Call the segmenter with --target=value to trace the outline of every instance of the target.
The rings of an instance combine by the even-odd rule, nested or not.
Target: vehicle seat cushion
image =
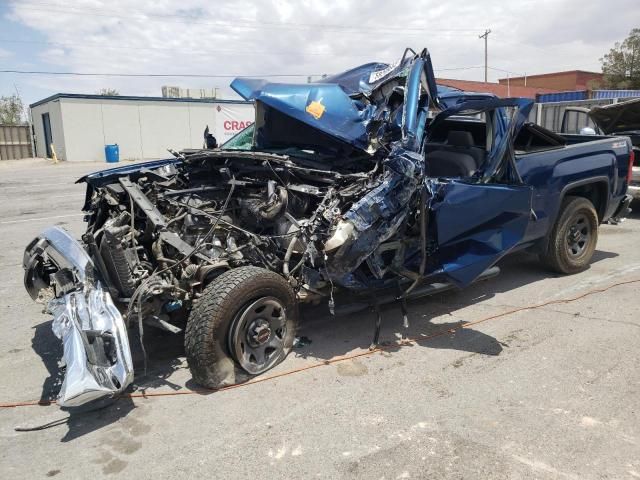
[[[483,149],[475,146],[472,134],[466,131],[453,131],[448,131],[446,143],[436,144],[427,144],[425,149],[429,175],[439,177],[466,177],[471,176],[475,173],[485,160],[485,153]]]
[[[439,150],[427,155],[428,171],[428,175],[436,177],[467,177],[473,175],[477,169],[476,162],[472,156],[466,153],[446,150]]]
[[[446,144],[451,146],[460,147],[474,147],[474,142],[473,137],[471,133],[467,131],[448,131],[447,137]]]

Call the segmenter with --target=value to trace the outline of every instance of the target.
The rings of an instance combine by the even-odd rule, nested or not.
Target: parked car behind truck
[[[561,133],[567,133],[569,129],[568,122],[569,115],[573,113],[586,116],[593,122],[595,128],[588,127],[579,132],[584,135],[611,135],[629,137],[633,146],[632,156],[634,155],[632,173],[627,191],[636,199],[640,199],[640,99],[635,99],[602,106],[597,106],[590,109],[579,107],[567,107],[564,112],[561,129]]]
[[[32,297],[45,301],[54,318],[53,331],[63,340],[66,374],[58,403],[70,407],[122,392],[134,379],[127,329],[141,338],[149,326],[179,331],[185,323],[185,352],[195,382],[210,388],[228,385],[268,370],[283,360],[293,345],[300,302],[327,302],[332,311],[341,306],[340,293],[350,302],[405,301],[443,288],[462,287],[496,272],[494,265],[507,253],[528,247],[538,253],[555,272],[574,273],[587,267],[596,247],[599,223],[625,213],[630,199],[626,196],[631,144],[625,137],[570,139],[525,122],[532,103],[526,99],[498,99],[490,95],[437,89],[428,52],[407,50],[398,64],[369,63],[314,84],[275,84],[260,80],[236,79],[231,86],[243,97],[256,103],[256,123],[219,149],[184,152],[171,159],[116,168],[85,176],[87,231],[79,242],[57,226],[47,229],[27,246],[24,257],[25,285]]]

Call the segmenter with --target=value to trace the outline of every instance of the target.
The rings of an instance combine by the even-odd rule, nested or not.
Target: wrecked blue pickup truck
[[[496,262],[510,252],[528,247],[556,272],[571,273],[587,268],[596,246],[599,223],[625,215],[629,202],[627,190],[631,144],[625,137],[600,137],[595,141],[571,140],[526,122],[532,103],[525,99],[507,99],[437,87],[427,50],[417,53],[408,49],[397,64],[370,63],[312,84],[283,84],[237,78],[231,85],[243,98],[255,101],[256,123],[217,149],[179,152],[174,158],[105,170],[79,179],[88,185],[84,208],[88,228],[79,242],[57,226],[47,229],[27,246],[24,257],[25,285],[32,297],[48,304],[55,334],[63,341],[66,373],[58,403],[70,407],[122,392],[134,379],[128,331],[138,335],[144,350],[144,330],[150,326],[184,334],[186,356],[195,382],[214,389],[262,373],[282,361],[293,346],[300,303],[326,301],[332,313],[397,300],[404,311],[406,300],[452,287],[463,287],[497,273]]]

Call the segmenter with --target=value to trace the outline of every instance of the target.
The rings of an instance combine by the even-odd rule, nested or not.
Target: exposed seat
[[[446,143],[442,144],[427,144],[426,153],[426,161],[428,168],[428,175],[435,177],[467,177],[473,175],[484,161],[484,152],[481,148],[475,147],[472,134],[466,131],[448,131]]]

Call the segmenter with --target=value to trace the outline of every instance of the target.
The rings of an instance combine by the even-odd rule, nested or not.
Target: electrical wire
[[[281,238],[288,238],[297,234],[295,232],[284,234],[270,235],[258,234],[242,228],[232,223],[220,218],[220,222],[230,229],[234,229],[243,233],[250,237],[265,239],[265,240]],[[214,214],[208,212],[199,208],[177,200],[171,198],[170,202],[183,206],[198,212],[203,215],[211,218],[215,218]],[[224,212],[223,211],[219,211],[214,213]]]
[[[317,52],[293,51],[258,50],[248,47],[244,49],[217,49],[210,50],[202,47],[194,48],[164,47],[119,45],[85,42],[81,44],[15,39],[0,38],[0,43],[42,45],[71,49],[75,49],[79,48],[88,49],[97,48],[101,50],[108,49],[124,50],[147,51],[164,51],[174,53],[179,52],[196,54],[201,57],[203,55],[218,55],[223,54],[259,56],[270,55],[274,55],[278,56],[282,55],[291,57],[295,56],[310,57],[308,56],[321,57],[336,57],[334,52],[321,53]],[[358,54],[341,52],[340,57],[359,58],[371,58],[371,54],[362,53]]]
[[[259,74],[247,75],[225,74],[185,74],[181,73],[175,74],[160,74],[154,73],[150,74],[136,73],[80,72],[68,72],[52,71],[30,70],[8,69],[1,69],[0,73],[26,74],[39,75],[64,76],[92,76],[115,77],[161,77],[159,78],[172,77],[199,78],[252,78],[256,77],[261,78],[296,77],[320,76],[324,74]]]
[[[147,371],[147,356],[144,344],[144,334],[142,310],[142,304],[145,299],[150,286],[153,287],[153,282],[160,280],[160,275],[182,264],[199,251],[206,243],[214,232],[220,220],[227,208],[229,202],[235,189],[235,177],[232,176],[231,187],[220,212],[209,231],[196,243],[190,253],[186,255],[180,260],[158,271],[153,273],[138,286],[131,297],[128,305],[126,317],[128,321],[132,313],[132,308],[137,302],[138,310],[137,314],[138,322],[138,331],[140,344],[143,355],[145,376]]]
[[[524,311],[537,309],[552,305],[570,303],[595,294],[603,293],[616,287],[640,282],[640,278],[614,283],[605,287],[592,289],[574,297],[547,301],[541,303],[514,308],[503,312],[465,323],[461,323],[455,327],[448,327],[426,336],[408,337],[400,343],[396,343],[389,345],[380,345],[370,350],[334,357],[312,364],[267,376],[255,378],[246,382],[231,385],[215,389],[201,388],[184,391],[160,392],[144,392],[123,394],[119,398],[146,398],[204,394],[234,389],[268,381],[340,362],[373,355],[380,352],[428,341],[476,325]],[[23,401],[0,403],[0,408],[14,408],[26,406],[47,406],[55,404],[55,401],[41,400]]]
[[[263,74],[259,73],[253,74],[197,74],[173,73],[169,74],[161,73],[126,73],[104,72],[73,72],[34,70],[6,69],[0,69],[0,73],[34,75],[65,76],[89,76],[143,78],[244,78],[297,78],[320,77],[326,74],[313,73],[311,74],[291,73],[271,74]],[[466,70],[484,68],[483,66],[469,66],[465,67],[440,68],[436,70],[439,72],[443,71]]]
[[[450,33],[458,35],[476,36],[479,28],[437,28],[430,25],[418,26],[369,25],[365,26],[293,22],[289,21],[284,22],[257,21],[249,19],[235,18],[231,21],[222,20],[210,21],[197,20],[201,15],[160,14],[137,11],[118,12],[101,9],[90,9],[45,2],[41,3],[28,2],[14,5],[15,10],[28,10],[40,12],[49,12],[108,18],[120,18],[130,21],[143,21],[147,22],[151,19],[164,22],[194,25],[207,25],[211,26],[247,29],[261,29],[300,30],[307,31],[308,29],[338,31],[344,33],[361,33],[369,35],[373,32],[377,35],[396,35],[396,32],[420,34],[427,32]]]

